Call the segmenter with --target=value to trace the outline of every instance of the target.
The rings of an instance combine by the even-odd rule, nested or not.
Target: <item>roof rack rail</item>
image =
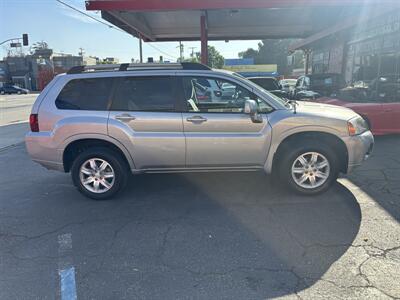
[[[187,70],[211,70],[211,68],[206,65],[200,63],[188,62],[183,62],[181,63],[182,69]]]
[[[185,62],[180,63],[156,63],[134,64],[125,63],[121,64],[93,65],[83,66],[75,66],[68,70],[66,74],[76,74],[92,72],[98,72],[121,71],[149,70],[177,69],[186,70],[211,70],[211,68],[205,65],[199,63]]]
[[[73,67],[67,71],[67,74],[78,74],[83,72],[84,70],[84,66],[75,66]]]

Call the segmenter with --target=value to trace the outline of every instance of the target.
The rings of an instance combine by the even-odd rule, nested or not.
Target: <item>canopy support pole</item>
[[[203,14],[200,19],[201,35],[201,63],[207,65],[208,63],[208,33],[206,16],[207,15]]]
[[[143,54],[142,43],[142,39],[140,36],[139,41],[139,45],[140,59],[140,63],[143,63]]]
[[[303,52],[304,50],[305,62],[305,75],[308,75],[309,74],[310,60],[311,49],[304,49]]]

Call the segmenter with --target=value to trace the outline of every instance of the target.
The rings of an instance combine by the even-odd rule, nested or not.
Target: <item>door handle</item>
[[[207,120],[207,119],[201,116],[195,116],[191,117],[188,117],[186,120],[189,122],[195,123],[199,123],[206,122]]]
[[[131,114],[120,114],[122,115],[118,115],[115,117],[118,121],[119,120],[123,122],[126,122],[137,119],[135,117],[130,115]]]

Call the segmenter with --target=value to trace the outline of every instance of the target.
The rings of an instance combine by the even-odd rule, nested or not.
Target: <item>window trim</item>
[[[180,105],[180,113],[207,114],[227,114],[244,115],[248,115],[243,112],[215,112],[189,111],[186,104],[187,100],[185,98],[184,84],[183,80],[188,77],[190,78],[203,77],[207,79],[221,80],[226,81],[234,85],[240,86],[242,88],[246,90],[251,94],[259,98],[267,104],[271,108],[271,112],[259,112],[262,114],[268,114],[276,110],[266,101],[252,90],[242,84],[229,79],[223,77],[204,75],[198,75],[183,74],[176,76],[179,81],[180,87],[178,90],[179,91]]]
[[[173,113],[180,112],[178,109],[180,105],[179,95],[178,90],[178,85],[176,76],[172,75],[154,75],[144,76],[142,75],[138,76],[130,75],[128,76],[123,76],[115,77],[114,87],[113,90],[110,101],[109,110],[111,112],[119,111],[128,112],[141,112],[164,113]],[[123,80],[127,78],[134,78],[139,80],[142,79],[146,79],[151,80],[155,78],[170,78],[172,81],[172,91],[174,99],[174,109],[170,111],[164,110],[121,110],[113,109],[113,104],[115,99],[114,95],[115,96],[118,86],[119,88]]]

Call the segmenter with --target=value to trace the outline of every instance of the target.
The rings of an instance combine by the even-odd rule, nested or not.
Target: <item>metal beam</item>
[[[201,63],[205,65],[209,64],[208,63],[208,34],[207,21],[206,14],[203,14],[200,18],[201,39]]]
[[[88,0],[86,3],[86,10],[118,10],[141,11],[183,10],[197,10],[220,9],[239,9],[280,8],[285,8],[319,6],[331,7],[338,6],[355,6],[376,5],[380,6],[390,4],[400,6],[399,0],[319,0],[234,0],[154,0],[138,1],[126,0]]]

